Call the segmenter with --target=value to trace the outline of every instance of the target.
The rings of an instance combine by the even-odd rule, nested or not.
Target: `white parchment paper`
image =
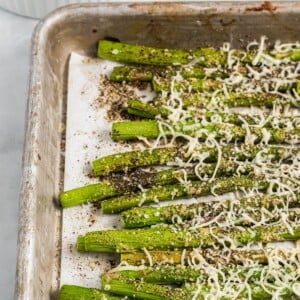
[[[98,181],[87,176],[91,171],[90,162],[99,157],[117,152],[131,150],[129,148],[113,142],[109,135],[112,126],[106,119],[106,109],[98,106],[97,101],[100,90],[104,88],[100,83],[100,76],[104,74],[108,75],[117,64],[99,59],[89,58],[73,53],[70,58],[69,67],[67,115],[66,149],[64,190],[68,190]],[[101,211],[90,205],[84,205],[63,210],[62,250],[61,271],[61,284],[71,284],[89,287],[100,287],[100,275],[111,268],[112,262],[117,260],[117,256],[105,254],[78,253],[76,249],[76,242],[78,235],[83,234],[90,231],[121,228],[117,216],[102,215]],[[282,248],[282,244],[291,247],[294,243],[274,243]],[[173,204],[182,202],[182,200],[172,201]],[[189,199],[188,203],[196,201],[194,199]],[[161,204],[168,205],[168,201]],[[228,197],[228,193],[222,197]]]
[[[101,87],[99,81],[101,74],[108,74],[116,64],[98,59],[92,59],[73,53],[70,58],[69,69],[67,111],[67,121],[65,165],[64,190],[67,190],[89,184],[96,180],[87,177],[90,171],[90,162],[98,157],[110,154],[116,151],[116,147],[120,152],[120,145],[115,144],[109,137],[111,126],[105,117],[106,113],[104,108],[100,108],[96,103]],[[61,284],[74,284],[89,287],[99,287],[100,281],[99,275],[111,267],[110,261],[115,257],[103,254],[92,254],[78,253],[76,249],[76,242],[78,235],[91,231],[111,228],[118,225],[118,219],[114,216],[103,216],[99,209],[95,209],[92,205],[81,205],[83,206],[64,209],[63,214],[62,252],[61,271]]]
[[[90,162],[99,157],[117,152],[130,150],[129,146],[123,146],[112,141],[110,137],[111,125],[106,118],[106,108],[100,108],[97,98],[100,92],[104,87],[100,85],[100,75],[109,75],[116,63],[110,62],[104,60],[91,58],[72,53],[70,58],[69,69],[67,107],[65,166],[64,190],[68,190],[98,181],[88,176],[91,171]],[[96,254],[78,253],[76,249],[76,242],[78,235],[84,234],[89,231],[120,228],[120,224],[117,216],[102,215],[101,211],[90,204],[64,209],[63,214],[62,248],[61,271],[61,284],[71,284],[89,287],[100,287],[100,274],[111,268],[111,261],[117,261],[117,256],[105,254]],[[153,97],[149,92],[137,91],[138,95]],[[183,200],[172,201],[173,205]],[[167,205],[168,201],[161,204]]]

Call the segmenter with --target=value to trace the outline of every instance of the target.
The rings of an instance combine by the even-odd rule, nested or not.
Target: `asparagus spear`
[[[242,188],[256,188],[264,191],[268,186],[268,182],[260,178],[251,178],[251,176],[240,176],[242,177],[220,178],[210,181],[193,181],[189,184],[185,185],[178,184],[159,187],[155,187],[146,191],[131,195],[126,195],[105,200],[101,203],[103,213],[110,214],[118,213],[128,209],[146,204],[155,203],[186,197],[199,196],[204,196],[209,195],[213,192],[215,194],[223,194],[241,189]]]
[[[122,230],[107,230],[90,232],[83,236],[79,236],[77,240],[77,250],[81,252],[106,252],[110,253],[139,250],[147,249],[152,250],[162,250],[189,249],[201,247],[204,249],[213,247],[217,245],[222,246],[226,245],[228,246],[239,247],[255,243],[263,243],[283,241],[292,241],[300,239],[300,227],[293,228],[293,232],[289,232],[289,230],[283,226],[277,225],[270,225],[266,226],[258,226],[252,229],[248,228],[232,227],[227,229],[221,228],[198,228],[194,231],[182,230],[178,230],[171,226],[162,226],[153,228],[149,228]]]
[[[154,172],[139,170],[129,174],[115,174],[100,183],[89,185],[63,192],[60,195],[60,202],[63,208],[65,208],[90,202],[100,201],[101,200],[138,190],[139,186],[146,187],[161,185],[165,185],[179,182],[182,176],[181,175],[180,169],[173,168],[157,172]],[[216,166],[213,163],[202,168],[200,171],[212,175]],[[194,179],[198,178],[192,168],[187,168],[187,178]],[[230,171],[228,168],[228,175]],[[231,167],[232,171],[234,166]]]
[[[226,65],[227,59],[227,55],[225,52],[219,51],[213,48],[204,48],[192,50],[165,49],[153,48],[144,46],[121,43],[103,40],[100,40],[98,44],[98,56],[109,60],[127,63],[164,66],[169,65],[174,65],[187,64],[193,61],[198,65],[209,67],[213,66]],[[279,59],[282,59],[294,61],[298,61],[300,58],[300,49],[295,49],[287,53],[278,53],[274,55]],[[243,51],[235,50],[234,55],[241,57],[244,63],[251,63],[256,55],[256,52],[250,51],[245,52]]]
[[[132,280],[141,280],[148,283],[152,283],[162,285],[181,285],[188,282],[193,283],[205,283],[210,275],[207,270],[199,268],[196,269],[191,267],[175,266],[157,266],[155,267],[144,267],[136,269],[127,268],[113,272],[113,273]],[[262,274],[263,270],[268,268],[265,266],[228,266],[220,269],[219,271],[227,277],[234,273],[243,278],[251,270],[251,278],[248,280],[252,282],[259,280]],[[286,272],[291,271],[287,267]]]
[[[166,69],[165,68],[149,66],[118,66],[113,68],[113,70],[109,78],[110,80],[115,82],[146,81],[151,81],[153,77],[153,74],[158,74],[163,75],[163,73]]]
[[[217,111],[199,111],[195,110],[191,111],[183,111],[191,118],[195,117],[211,122],[214,120],[218,120],[218,122],[231,123],[237,125],[243,125],[245,120],[249,125],[258,125],[262,118],[268,121],[262,125],[264,127],[274,127],[273,123],[279,127],[284,127],[288,124],[294,126],[299,121],[299,117],[272,117],[270,120],[267,115],[262,116],[254,115],[243,115],[236,113],[224,113]],[[128,113],[145,118],[153,119],[158,116],[166,118],[172,113],[166,107],[162,106],[157,107],[152,104],[133,99],[129,99],[127,102],[128,107],[127,109]]]
[[[190,299],[191,294],[186,291],[182,289],[172,289],[170,288],[138,281],[132,281],[122,277],[117,274],[109,273],[102,277],[101,285],[103,289],[105,289],[114,294],[125,296],[129,296],[135,299],[150,300],[175,300]]]
[[[135,172],[128,174],[115,174],[100,183],[89,185],[63,192],[60,195],[60,202],[63,208],[65,208],[90,202],[100,201],[101,200],[138,190],[138,186],[147,187],[158,185],[165,185],[179,182],[181,176],[177,169],[162,170],[164,171],[155,172],[136,170]],[[207,165],[206,171],[211,175],[215,167],[215,164]],[[191,168],[188,173],[189,178],[195,178],[195,174]]]
[[[208,79],[188,78],[178,81],[176,81],[169,77],[169,78],[154,76],[152,80],[152,85],[154,92],[158,93],[163,92],[177,91],[178,92],[200,92],[213,91],[221,89],[223,85],[223,82],[219,80]],[[298,92],[299,86],[299,81],[295,80],[295,81],[288,83],[283,83],[278,87],[278,91],[283,92],[294,89]],[[268,84],[268,81],[261,81],[262,86],[264,83]],[[239,87],[240,85],[234,85]]]
[[[227,200],[203,202],[188,205],[184,204],[174,205],[159,207],[151,207],[135,208],[122,212],[120,216],[124,228],[137,228],[149,226],[161,223],[165,223],[172,224],[174,215],[178,217],[183,221],[191,220],[196,216],[203,216],[203,222],[206,222],[218,216],[222,212],[232,210],[234,211],[236,215],[235,224],[247,226],[252,224],[249,219],[245,219],[240,215],[245,212],[252,220],[261,221],[262,214],[261,207],[271,211],[275,208],[280,208],[288,206],[290,208],[300,205],[300,195],[297,195],[296,199],[287,200],[281,197],[266,194],[242,198],[235,202],[231,200]],[[300,215],[300,209],[289,211],[289,217],[293,219]],[[270,221],[274,222],[280,219],[276,214]],[[224,216],[218,220],[221,221]]]
[[[157,93],[164,92],[168,92],[172,90],[174,91],[181,92],[205,92],[214,91],[222,88],[223,84],[221,81],[210,79],[204,79],[190,78],[174,82],[169,78],[164,78],[156,76],[152,79],[152,83],[153,91]]]
[[[138,186],[147,187],[161,185],[165,185],[179,182],[182,176],[180,170],[174,168],[156,172],[137,170],[133,173],[122,175],[124,174],[115,174],[100,183],[89,185],[60,193],[60,201],[63,208],[65,208],[90,202],[100,201],[101,200],[138,190]],[[215,164],[211,164],[199,171],[201,171],[212,175],[215,168]],[[193,179],[197,178],[193,169],[187,168],[187,174],[188,178]]]
[[[60,290],[59,295],[59,300],[122,300],[129,299],[126,297],[121,297],[113,295],[108,294],[108,293],[101,290],[92,288],[88,288],[72,285],[63,285]]]
[[[125,171],[144,166],[163,165],[176,161],[177,158],[186,161],[190,158],[185,155],[185,152],[180,147],[167,147],[163,148],[159,148],[136,151],[125,152],[111,155],[100,158],[92,162],[93,172],[96,176],[106,175],[115,172]],[[255,158],[258,153],[262,152],[267,156],[273,158],[273,161],[283,160],[282,161],[290,160],[300,152],[299,148],[279,146],[267,146],[263,147],[259,145],[247,145],[233,146],[229,145],[221,147],[222,154],[222,158],[229,159],[232,157],[242,161]],[[206,155],[207,159],[204,162],[212,162],[217,161],[218,151],[214,148],[203,146],[195,151],[200,155]]]
[[[206,295],[210,292],[211,286],[207,285],[189,285],[182,288],[174,288],[174,289],[140,281],[133,281],[114,274],[108,274],[102,278],[102,287],[109,289],[110,292],[120,295],[133,295],[135,299],[160,300],[166,300],[173,299],[171,300],[193,299],[202,300],[207,299]],[[290,282],[286,287],[282,288],[277,284],[269,285],[267,290],[259,283],[249,284],[250,290],[245,287],[238,290],[238,294],[235,299],[242,300],[242,299],[263,300],[271,300],[274,293],[278,292],[278,288],[280,288],[280,299],[289,299],[294,295],[293,288],[294,284],[298,284],[298,282]],[[224,296],[220,299],[227,300],[232,299],[232,295]],[[237,284],[233,288],[237,289]]]
[[[216,139],[224,139],[228,142],[237,141],[244,141],[248,135],[253,137],[254,142],[258,143],[264,139],[264,136],[268,135],[268,142],[281,143],[298,144],[300,136],[300,129],[295,128],[293,129],[280,129],[249,127],[248,129],[230,124],[226,123],[223,124],[219,123],[214,124],[214,123],[205,124],[189,122],[185,123],[179,123],[175,126],[170,125],[172,129],[163,129],[165,132],[161,132],[160,127],[158,122],[153,120],[148,120],[146,121],[139,121],[117,122],[113,123],[112,130],[112,139],[116,141],[125,140],[132,140],[140,138],[140,137],[152,139],[156,138],[162,133],[167,136],[172,136],[172,131],[180,134],[193,136],[197,135],[199,140],[205,140],[209,134],[213,134]]]
[[[100,40],[98,44],[98,57],[118,62],[160,66],[174,65],[187,64],[197,58],[199,58],[197,65],[209,67],[212,66],[225,65],[227,56],[224,52],[218,51],[212,48],[203,48],[190,51],[182,50],[162,49],[146,47],[146,46],[133,45],[122,43],[118,43],[104,40]]]
[[[128,107],[127,108],[127,113],[145,118],[148,118],[153,119],[157,116],[167,117],[170,113],[170,111],[164,107],[163,106],[157,107],[154,106],[148,103],[145,103],[141,101],[133,99],[128,99],[127,102]]]
[[[283,100],[279,99],[277,95],[266,93],[242,93],[244,94],[236,93],[229,93],[229,96],[218,96],[216,105],[218,109],[223,106],[234,107],[248,107],[252,106],[257,107],[265,107],[272,108],[275,103],[280,104],[289,105],[298,108],[300,103],[286,99]],[[207,109],[211,102],[211,98],[204,94],[198,93],[190,94],[192,93],[182,93],[181,96],[184,108],[192,106]],[[165,104],[168,99],[168,97],[157,96],[153,101],[156,106],[160,106],[163,104]]]
[[[102,183],[97,183],[66,191],[61,193],[59,197],[62,208],[66,208],[99,200],[119,195],[119,193],[115,185],[108,182],[100,182]]]
[[[133,151],[115,154],[106,156],[96,160],[92,162],[93,172],[95,176],[107,175],[113,172],[125,171],[139,167],[157,165],[164,165],[170,161],[174,161],[176,157],[184,157],[183,153],[179,150],[175,148],[156,148],[154,149],[145,150],[137,151]]]
[[[117,141],[122,140],[132,140],[140,138],[147,138],[152,139],[156,138],[161,134],[167,136],[171,136],[172,132],[178,134],[195,136],[199,132],[199,139],[203,140],[210,134],[214,134],[215,137],[219,139],[222,138],[226,138],[225,133],[229,133],[229,136],[237,141],[245,138],[246,134],[246,129],[234,126],[230,126],[229,124],[211,124],[203,125],[200,123],[195,123],[189,122],[185,124],[180,123],[175,126],[170,124],[171,129],[164,129],[162,132],[160,129],[159,122],[155,121],[130,121],[128,122],[117,122],[113,123],[112,132],[112,139]],[[261,129],[257,128],[251,128],[251,134],[260,134],[255,139],[259,141],[262,137]],[[280,137],[276,139],[280,142],[282,142],[280,136],[284,135],[285,139],[285,132],[273,130],[275,131],[272,131],[273,135],[273,139],[278,136]],[[295,132],[291,131],[291,136]],[[229,143],[232,140],[228,140]]]
[[[127,102],[128,107],[127,108],[128,113],[145,118],[153,119],[158,116],[166,118],[172,113],[164,106],[155,106],[150,103],[146,103],[139,100],[132,99],[128,99]],[[205,119],[210,122],[214,116],[219,118],[222,121],[226,123],[231,123],[239,125],[244,124],[240,117],[242,116],[247,123],[251,125],[255,124],[254,118],[247,115],[240,115],[235,113],[226,113],[210,111],[205,111],[201,112],[197,111],[185,111],[185,113],[191,117],[200,117]]]
[[[256,262],[260,264],[268,264],[268,258],[266,253],[268,253],[268,249],[262,250],[229,250],[231,251],[208,249],[202,250],[196,249],[198,250],[185,251],[185,255],[182,251],[148,251],[149,257],[144,251],[139,251],[121,252],[120,257],[120,262],[125,262],[131,265],[150,265],[149,255],[151,259],[151,265],[179,265],[181,264],[188,265],[188,260],[191,260],[191,257],[194,251],[198,251],[196,253],[201,256],[207,261],[212,264],[219,264],[223,265],[232,264],[243,264],[249,261]]]
[[[139,100],[132,99],[128,99],[127,102],[128,107],[127,108],[128,113],[145,118],[153,119],[158,116],[166,118],[170,115],[171,111],[164,106],[155,106],[150,103],[146,103]],[[190,115],[190,117],[201,117],[206,119],[210,122],[213,116],[219,116],[222,121],[225,122],[241,125],[243,123],[238,114],[230,113],[226,113],[210,111],[205,111],[201,112],[197,111],[185,111],[185,113]],[[254,119],[255,118],[245,115],[244,118],[249,124],[255,124]]]
[[[152,66],[116,66],[113,70],[110,76],[110,80],[116,82],[120,82],[143,81],[150,82],[154,76],[161,76],[163,77],[176,75],[177,73],[184,78],[223,78],[227,75],[224,72],[217,70],[213,72],[206,72],[205,68],[199,67],[188,67],[180,68],[176,67],[168,68],[164,67]]]
[[[184,174],[188,180],[196,180],[198,178],[195,172],[195,168],[189,167],[184,169],[174,168],[156,172],[137,170],[134,172],[126,175],[116,174],[100,183],[89,185],[60,193],[60,201],[63,208],[65,208],[90,202],[93,202],[117,196],[121,194],[132,192],[137,190],[141,187],[162,186],[170,184],[178,183],[183,180]],[[232,161],[221,160],[219,164],[216,176],[229,176],[235,173],[239,165]],[[208,164],[197,167],[197,174],[205,174],[208,178],[214,174],[216,167],[216,163]],[[250,164],[245,164],[244,168],[238,174],[248,174],[253,170],[253,166]]]
[[[183,251],[148,251],[149,256],[143,251],[131,251],[127,252],[120,252],[120,261],[128,264],[137,266],[144,265],[179,265],[187,262],[186,257],[190,257],[191,251],[185,251],[186,255],[183,256]]]
[[[180,182],[183,176],[182,169],[174,168],[156,172],[139,170],[139,169],[129,174],[114,174],[105,180],[99,183],[85,186],[60,193],[60,202],[63,208],[65,208],[90,202],[100,201],[101,200],[138,190],[139,186],[146,187],[171,184]],[[237,166],[232,162],[228,162],[226,163],[222,163],[217,175],[224,174],[231,175]],[[198,172],[211,176],[216,168],[216,164],[207,164],[209,165],[202,166],[198,168]],[[185,171],[188,179],[198,179],[193,168],[186,168]]]

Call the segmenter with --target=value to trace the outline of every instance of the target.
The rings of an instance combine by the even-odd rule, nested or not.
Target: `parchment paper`
[[[73,53],[70,58],[69,69],[67,111],[66,148],[64,190],[67,190],[96,182],[96,180],[88,177],[90,170],[90,162],[98,157],[114,153],[117,146],[120,150],[120,146],[116,144],[110,139],[109,134],[111,126],[105,117],[106,113],[104,108],[100,108],[97,104],[97,100],[101,87],[99,83],[100,75],[109,73],[116,64],[98,59],[92,59]],[[76,249],[76,240],[79,234],[84,234],[88,231],[107,229],[118,225],[118,218],[114,216],[103,216],[100,211],[90,204],[64,209],[63,214],[62,250],[61,281],[62,284],[74,284],[89,287],[99,287],[100,281],[99,276],[103,272],[111,267],[110,261],[114,258],[104,254],[92,254],[78,253]]]
[[[104,74],[108,75],[117,64],[99,59],[89,58],[73,53],[70,59],[69,68],[67,113],[66,148],[64,190],[68,190],[98,181],[88,176],[91,171],[90,162],[96,158],[118,152],[131,150],[130,146],[123,146],[112,141],[109,135],[111,125],[106,118],[106,108],[100,108],[97,98],[100,90],[104,88],[100,83],[100,76]],[[76,242],[78,235],[83,234],[90,231],[121,228],[117,216],[102,215],[101,211],[90,204],[64,209],[63,215],[61,278],[61,284],[71,284],[89,287],[100,287],[100,274],[110,269],[117,260],[117,256],[105,254],[78,253],[76,249]],[[173,204],[182,202],[182,200],[172,201]],[[292,243],[283,243],[287,246],[292,246]],[[195,202],[193,198],[187,202]],[[168,201],[161,204],[167,205]],[[282,246],[281,242],[276,244]],[[229,197],[228,193],[225,197]]]

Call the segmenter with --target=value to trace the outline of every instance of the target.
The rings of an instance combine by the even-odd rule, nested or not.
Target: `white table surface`
[[[0,250],[0,299],[7,300],[13,299],[14,291],[16,261],[19,197],[21,168],[23,144],[25,115],[26,109],[29,74],[30,52],[31,38],[33,30],[38,21],[14,15],[10,13],[0,9],[0,175],[0,239],[1,243]]]

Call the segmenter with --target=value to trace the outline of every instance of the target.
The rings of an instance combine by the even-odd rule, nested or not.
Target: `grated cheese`
[[[300,69],[300,63],[290,61],[287,56],[295,49],[300,49],[300,43],[276,43],[271,51],[267,50],[266,37],[262,36],[259,42],[255,41],[248,44],[247,51],[254,51],[253,60],[245,62],[248,54],[244,51],[236,52],[229,43],[224,43],[221,49],[226,55],[225,67],[205,68],[206,75],[210,75],[219,70],[227,72],[228,78],[216,78],[221,87],[211,92],[202,92],[198,95],[204,98],[203,108],[194,107],[184,108],[184,93],[176,88],[181,82],[186,82],[179,70],[171,79],[170,91],[162,93],[164,107],[169,113],[165,120],[160,116],[156,117],[160,134],[154,142],[140,139],[153,149],[159,146],[175,146],[179,144],[185,154],[185,159],[177,157],[169,166],[178,166],[183,169],[178,171],[180,183],[187,186],[190,182],[184,168],[193,167],[198,180],[213,182],[216,178],[223,159],[222,146],[234,141],[234,137],[229,130],[232,124],[224,123],[220,113],[236,113],[245,131],[245,144],[251,146],[260,140],[261,151],[252,159],[241,162],[236,157],[231,159],[236,165],[235,175],[240,176],[251,166],[250,175],[257,176],[268,183],[267,194],[277,199],[277,204],[271,209],[265,206],[251,208],[242,206],[240,195],[257,202],[264,196],[256,189],[241,189],[240,194],[234,194],[230,200],[222,200],[216,193],[217,185],[212,185],[211,194],[216,198],[207,204],[208,210],[196,211],[192,219],[185,223],[178,214],[171,217],[175,232],[182,225],[185,230],[193,231],[205,226],[218,243],[214,247],[223,262],[228,262],[233,251],[239,252],[242,246],[235,240],[221,234],[214,234],[213,228],[229,228],[234,226],[239,230],[246,230],[238,224],[245,224],[251,228],[259,226],[280,225],[293,235],[293,228],[300,226],[300,218],[290,205],[300,196],[300,154],[293,157],[287,153],[300,141],[297,135],[289,137],[290,146],[282,146],[286,155],[274,163],[274,157],[266,152],[266,147],[270,145],[273,129],[296,130],[300,129],[300,113],[296,107],[300,107],[300,96],[297,91]],[[210,290],[205,294],[204,299],[252,299],[253,294],[252,285],[256,285],[270,295],[270,299],[281,299],[283,291],[288,290],[300,297],[299,268],[300,249],[265,249],[262,244],[250,244],[241,249],[255,249],[263,250],[268,260],[268,266],[259,266],[257,262],[245,259],[243,267],[250,267],[241,273],[240,268],[233,268],[229,274],[225,274],[223,264],[212,264],[208,262],[211,254],[211,261],[214,254],[208,249],[205,258],[201,248],[195,249],[189,254],[184,249],[181,256],[181,266],[188,265],[207,274],[207,284]],[[273,95],[275,100],[272,108],[253,107],[248,109],[232,108],[227,105],[225,100],[231,99],[233,94],[256,95],[266,93]],[[211,176],[200,172],[201,168],[206,166],[209,153],[202,152],[203,146],[217,150],[216,166]],[[199,277],[192,299],[197,299],[202,292],[202,284]],[[215,126],[224,125],[224,129],[218,130],[219,140],[216,133],[206,129],[207,124]],[[204,57],[200,57],[190,61],[183,69],[195,66]],[[152,257],[147,249],[143,249],[151,266],[153,265]],[[215,112],[209,120],[204,116],[206,111]],[[259,278],[254,276],[257,270],[261,270]],[[292,211],[297,216],[293,219],[289,217]],[[191,93],[192,85],[186,88]],[[147,199],[142,199],[140,206]],[[251,119],[251,125],[247,120]]]
[[[153,262],[152,257],[148,250],[144,247],[143,250],[145,253],[147,257],[149,264],[150,268],[151,267],[153,266]]]

